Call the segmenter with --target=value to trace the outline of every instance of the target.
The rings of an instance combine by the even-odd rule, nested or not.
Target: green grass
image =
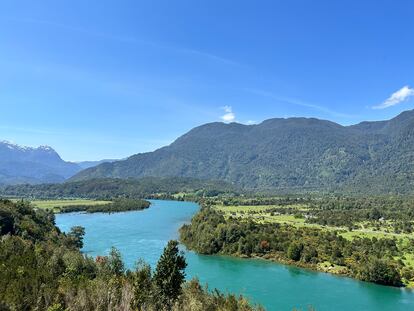
[[[369,227],[367,222],[360,223],[361,229],[356,229],[350,232],[347,228],[341,227],[324,226],[317,224],[312,224],[306,223],[304,218],[295,218],[293,215],[270,213],[269,210],[280,207],[276,205],[241,206],[230,206],[216,205],[214,208],[224,213],[225,217],[234,217],[242,219],[251,219],[259,223],[279,223],[292,225],[296,227],[308,227],[319,228],[323,230],[332,230],[341,231],[341,235],[345,238],[351,240],[357,237],[364,238],[362,237],[373,238],[373,237],[380,238],[393,238],[393,237],[406,239],[410,238],[414,239],[414,233],[410,234],[399,234],[392,232],[387,232],[389,228],[390,224],[385,222],[377,231],[373,228]],[[295,205],[283,206],[286,208],[293,208],[299,212],[303,212],[307,210],[307,206],[302,204],[297,204]]]
[[[305,218],[297,218],[293,215],[273,213],[269,211],[275,208],[281,208],[282,206],[272,205],[243,206],[228,206],[218,205],[213,208],[224,213],[225,217],[236,217],[242,219],[252,219],[258,223],[278,223],[291,225],[297,227],[312,227],[324,229],[326,227],[316,224],[311,224],[305,223]],[[306,205],[297,204],[295,205],[283,206],[285,208],[291,208],[297,210],[298,212],[302,212],[306,211],[307,207]]]
[[[216,209],[226,213],[235,212],[262,212],[270,210],[276,208],[289,208],[296,209],[299,211],[305,211],[308,209],[306,205],[302,204],[293,204],[291,205],[286,206],[272,205],[264,205],[242,206],[231,206],[217,205],[213,207],[216,208]]]
[[[390,234],[385,232],[377,231],[366,231],[363,229],[360,229],[351,231],[348,230],[340,234],[342,236],[346,239],[351,240],[355,238],[356,237],[364,238],[364,237],[368,238],[372,238],[374,237],[379,238],[383,238],[390,237]]]
[[[35,200],[31,201],[34,207],[41,209],[58,209],[62,207],[68,206],[79,205],[89,205],[87,206],[96,205],[102,205],[110,203],[112,201],[102,201],[83,199],[68,199],[66,200]]]
[[[362,237],[371,238],[375,237],[378,238],[393,238],[393,237],[406,239],[404,238],[414,238],[414,234],[401,233],[397,233],[381,231],[372,231],[368,229],[356,229],[358,230],[348,231],[348,230],[345,232],[340,234],[345,238],[351,240],[356,237],[359,237],[364,238]]]
[[[325,230],[337,231],[339,235],[348,240],[352,240],[356,238],[375,238],[379,239],[384,238],[396,239],[396,243],[399,250],[399,255],[393,259],[402,261],[406,267],[414,268],[414,254],[412,250],[412,244],[414,240],[414,233],[394,233],[393,222],[389,220],[378,223],[373,223],[368,221],[364,221],[356,223],[358,229],[354,229],[351,231],[345,227],[325,226],[317,224],[312,224],[306,223],[306,219],[300,217],[296,218],[293,214],[306,214],[307,205],[299,205],[285,206],[283,208],[290,208],[289,214],[279,214],[273,209],[283,207],[281,206],[273,205],[245,206],[233,206],[215,205],[213,208],[223,213],[226,218],[230,217],[237,218],[241,220],[252,220],[257,223],[274,223],[285,224],[297,227],[310,227]],[[346,267],[333,264],[328,261],[326,261],[317,265],[318,270],[331,273],[340,274],[347,274],[347,269]],[[409,288],[414,288],[414,280],[404,280],[404,282]]]

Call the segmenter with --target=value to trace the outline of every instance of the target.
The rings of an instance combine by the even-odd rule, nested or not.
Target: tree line
[[[181,241],[189,248],[203,254],[224,254],[245,257],[260,257],[294,265],[316,269],[320,263],[328,262],[341,267],[340,273],[362,280],[392,286],[403,286],[403,278],[414,280],[414,271],[410,268],[405,266],[403,262],[394,258],[401,255],[403,251],[398,248],[396,238],[367,238],[357,237],[351,240],[345,239],[336,231],[274,223],[258,223],[248,219],[244,221],[232,217],[226,218],[219,212],[205,205],[193,218],[190,224],[184,225],[180,231]]]
[[[134,211],[146,209],[150,207],[150,202],[146,200],[136,199],[119,198],[112,201],[106,204],[96,204],[66,205],[61,207],[57,207],[58,211],[61,213],[79,212],[94,213],[99,212],[106,213],[121,212],[130,211]]]

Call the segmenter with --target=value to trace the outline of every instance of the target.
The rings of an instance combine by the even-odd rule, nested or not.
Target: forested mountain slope
[[[152,152],[133,155],[125,160],[112,163],[105,163],[83,171],[74,176],[71,180],[85,180],[93,178],[110,177],[122,178],[150,176],[180,176],[207,179],[223,180],[250,189],[293,191],[304,190],[346,190],[352,192],[390,193],[391,192],[404,193],[413,192],[414,186],[414,110],[407,111],[388,121],[366,122],[351,126],[344,126],[328,121],[310,118],[269,119],[257,125],[251,125],[215,123],[206,124],[193,129],[168,146]]]

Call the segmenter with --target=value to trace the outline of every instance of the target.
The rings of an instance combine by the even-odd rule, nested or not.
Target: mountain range
[[[329,121],[312,118],[277,118],[266,120],[256,125],[246,125],[235,123],[210,123],[195,128],[179,138],[170,145],[152,152],[136,154],[124,160],[111,163],[105,163],[79,172],[69,181],[79,181],[97,178],[138,178],[147,176],[158,177],[175,176],[226,181],[248,189],[289,191],[306,190],[323,191],[340,190],[376,193],[414,192],[414,110],[404,112],[392,119],[386,121],[364,122],[350,126],[345,126]]]
[[[115,160],[88,161],[76,163],[64,161],[54,149],[48,146],[41,146],[36,148],[18,145],[7,141],[0,141],[0,184],[21,184],[26,183],[30,184],[49,183],[58,183],[64,181],[78,172],[85,168],[91,167],[107,161],[113,161]]]
[[[104,160],[90,161],[83,161],[75,162],[81,169],[85,169],[96,166],[103,163],[109,163],[114,162],[119,160],[113,159],[102,159]]]
[[[61,182],[77,173],[81,170],[80,166],[74,163],[64,161],[53,148],[46,146],[42,146],[35,148],[22,146],[6,141],[0,141],[0,184],[38,183],[44,183]]]

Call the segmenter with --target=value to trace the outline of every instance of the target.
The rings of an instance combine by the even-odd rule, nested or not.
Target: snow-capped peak
[[[46,151],[50,152],[55,150],[51,147],[46,145],[42,145],[38,147],[34,147],[24,146],[17,144],[14,143],[10,141],[5,140],[1,140],[0,143],[0,145],[5,145],[8,149],[12,150],[27,151],[32,151],[37,150]]]
[[[40,146],[36,149],[47,151],[53,151],[55,150],[51,147],[47,145],[42,145]]]

